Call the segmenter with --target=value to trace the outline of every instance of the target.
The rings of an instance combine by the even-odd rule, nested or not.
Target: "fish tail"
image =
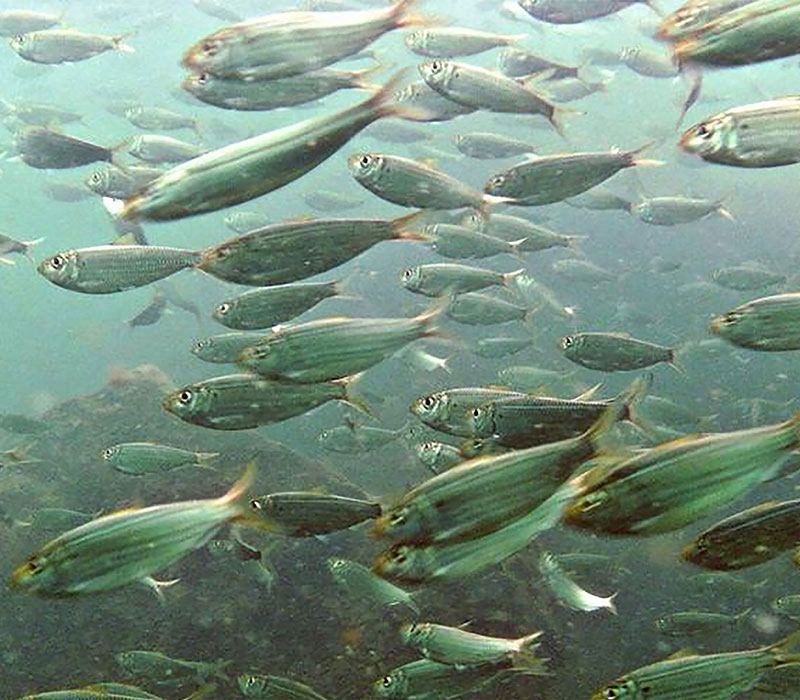
[[[512,287],[518,277],[522,275],[526,272],[526,268],[520,268],[516,270],[511,272],[501,274],[502,284],[507,287]]]
[[[652,373],[644,377],[640,377],[633,381],[629,388],[613,400],[611,404],[585,434],[595,450],[599,451],[603,446],[609,432],[616,423],[624,419],[630,420],[631,407],[645,396],[652,382]]]
[[[663,17],[663,10],[652,0],[640,0],[643,2],[659,17]]]
[[[196,466],[210,468],[206,463],[218,457],[220,453],[208,452],[200,452],[196,454]]]
[[[217,504],[222,507],[232,506],[234,510],[229,519],[232,522],[263,529],[263,524],[260,519],[250,514],[246,500],[256,474],[256,464],[253,459],[247,465],[243,474],[233,485],[226,494],[217,499]]]
[[[178,578],[166,581],[158,581],[150,576],[148,576],[142,579],[142,583],[152,590],[162,605],[166,605],[166,599],[164,596],[162,589],[173,586],[182,579]]]
[[[614,600],[617,596],[619,592],[616,592],[610,596],[606,599],[608,604],[607,607],[612,614],[618,615],[618,611]]]
[[[719,215],[733,223],[737,223],[737,219],[724,205],[721,199],[717,204],[717,208],[716,210]]]
[[[401,0],[391,8],[391,17],[394,23],[395,28],[400,28],[418,26],[430,26],[440,23],[437,19],[432,17],[413,13],[413,11],[419,3],[419,0]]]
[[[12,266],[16,264],[16,262],[7,258],[3,257],[0,257],[0,263]]]
[[[383,62],[379,61],[373,66],[366,68],[352,71],[350,75],[350,86],[357,89],[371,90],[371,91],[379,92],[382,86],[367,82],[367,79],[378,74],[390,70],[396,65],[391,62]]]
[[[125,43],[125,40],[135,35],[135,30],[121,35],[116,36],[111,38],[111,42],[115,50],[126,53],[134,53],[136,49]]]
[[[516,648],[511,656],[514,670],[520,671],[528,675],[549,675],[547,664],[548,659],[536,657],[535,652],[540,646],[539,642],[542,632],[539,631],[522,637],[516,640]]]
[[[354,392],[355,387],[363,376],[363,372],[336,380],[331,382],[344,388],[344,396],[338,399],[342,402],[358,410],[371,418],[375,418],[374,413],[364,399]]]
[[[374,110],[376,114],[376,119],[384,117],[394,117],[414,121],[423,121],[427,119],[427,113],[423,110],[406,105],[399,104],[396,100],[396,95],[408,72],[408,68],[403,68],[398,71],[365,103],[366,107]]]
[[[524,34],[504,35],[503,39],[506,46],[517,46],[528,39],[528,35],[523,33]]]
[[[424,332],[422,337],[440,337],[440,333],[435,324],[446,311],[450,303],[450,299],[447,295],[438,298],[423,312],[413,319],[424,328]]]
[[[800,630],[797,630],[788,636],[777,642],[767,647],[767,650],[775,655],[778,665],[794,663],[800,663]]]
[[[412,214],[392,220],[391,227],[395,233],[394,237],[403,240],[408,240],[423,241],[428,240],[418,228],[420,223],[425,221],[426,215],[426,211],[419,211]]]
[[[580,255],[581,257],[585,257],[585,254],[583,250],[580,245],[580,242],[589,238],[588,236],[580,235],[569,235],[565,237],[566,247]]]

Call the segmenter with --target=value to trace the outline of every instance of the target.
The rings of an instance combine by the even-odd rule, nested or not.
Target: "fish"
[[[538,387],[553,382],[559,382],[572,376],[573,372],[558,371],[530,365],[511,365],[500,370],[497,376],[502,383],[511,387],[518,391],[532,391]],[[529,338],[523,348],[531,345],[533,341]],[[523,341],[517,339],[508,339],[513,340]]]
[[[454,697],[475,691],[486,686],[510,672],[509,663],[503,662],[496,664],[484,664],[461,669],[448,664],[444,664],[427,659],[420,659],[395,668],[373,684],[373,693],[379,698],[403,698],[407,700],[433,700],[444,697]]]
[[[446,98],[471,108],[495,112],[540,114],[544,116],[560,134],[562,129],[560,121],[564,110],[547,101],[543,96],[513,79],[494,71],[467,64],[437,59],[419,65],[418,69],[425,83]]]
[[[486,195],[455,178],[420,161],[398,156],[370,153],[357,153],[348,158],[348,167],[351,174],[358,183],[384,200],[407,207],[434,209],[455,209],[465,207],[481,209],[500,200]]]
[[[534,343],[532,338],[501,337],[483,338],[477,341],[472,351],[481,357],[494,359],[516,354],[529,347]]]
[[[389,119],[377,122],[370,126],[364,133],[364,135],[382,142],[397,143],[405,144],[429,141],[434,137],[428,131],[407,124],[403,121],[395,119]],[[395,98],[398,102],[401,101],[397,96],[401,93],[396,93]],[[425,85],[425,90],[430,90]],[[415,117],[411,120],[417,120]]]
[[[521,155],[531,155],[537,150],[535,146],[526,141],[499,134],[483,132],[457,133],[453,138],[454,146],[464,155],[478,159],[485,159],[506,158]]]
[[[731,515],[716,523],[695,537],[693,541],[682,550],[682,559],[707,569],[727,571],[759,565],[775,558],[783,552],[800,544],[800,500],[766,502]]]
[[[687,129],[680,138],[679,145],[683,151],[696,155],[708,162],[736,167],[756,168],[785,166],[800,162],[800,148],[797,144],[796,134],[800,128],[800,97],[788,96],[732,108],[709,117]]]
[[[200,136],[199,124],[195,118],[186,116],[165,108],[144,106],[139,105],[125,110],[125,118],[133,125],[144,130],[168,130],[191,129]]]
[[[26,124],[38,126],[51,126],[82,121],[82,114],[54,104],[21,100],[17,100],[13,102],[0,98],[0,110],[7,116]]]
[[[406,426],[393,430],[378,427],[358,425],[349,421],[348,424],[322,430],[317,437],[318,444],[326,451],[344,454],[359,454],[374,451],[388,444],[406,436],[407,430]]]
[[[193,5],[200,11],[209,16],[228,22],[241,22],[242,18],[237,13],[230,9],[225,7],[222,3],[217,0],[193,0]]]
[[[522,39],[526,38],[526,34],[514,35],[503,35],[460,27],[430,27],[409,32],[405,37],[405,44],[410,50],[419,55],[435,58],[448,58],[473,55],[487,51],[493,48],[516,45]]]
[[[716,213],[730,221],[735,221],[734,217],[724,205],[724,200],[714,200],[676,196],[666,196],[662,197],[644,198],[630,205],[629,213],[647,224],[661,226],[672,226],[697,221],[712,213]]]
[[[800,293],[789,293],[760,298],[741,305],[726,313],[714,318],[709,327],[712,333],[735,345],[753,350],[773,352],[800,349],[800,301]]]
[[[406,111],[391,100],[401,76],[397,75],[366,101],[332,115],[304,120],[215,150],[174,167],[125,202],[118,216],[124,219],[172,220],[200,214],[240,204],[278,189],[301,177],[331,156],[368,125],[383,117],[403,115]]]
[[[629,212],[632,204],[629,200],[615,194],[606,189],[601,184],[583,193],[565,200],[566,204],[577,208],[602,211],[617,210]]]
[[[61,252],[46,259],[37,268],[40,274],[53,284],[68,290],[89,294],[103,294],[114,293],[146,285],[164,278],[181,270],[195,266],[202,260],[199,252],[176,248],[134,245],[104,245]]]
[[[428,122],[437,122],[448,121],[460,116],[476,112],[477,108],[452,101],[427,85],[423,79],[411,83],[395,93],[394,100],[398,105],[407,107],[412,111],[405,118],[413,121]]]
[[[280,422],[305,413],[330,401],[341,401],[361,409],[361,403],[351,394],[356,378],[350,377],[329,382],[300,384],[268,380],[253,374],[232,374],[217,377],[187,385],[166,395],[161,406],[168,412],[185,422],[217,430],[242,430]]]
[[[491,213],[486,220],[485,233],[507,240],[519,240],[518,250],[522,252],[536,252],[555,247],[562,247],[580,252],[579,244],[586,236],[562,234],[523,218],[506,214]]]
[[[785,275],[752,265],[743,265],[717,269],[712,274],[712,280],[717,284],[722,287],[739,291],[750,291],[785,283],[787,279]]]
[[[274,675],[252,674],[242,674],[237,679],[237,683],[240,690],[245,696],[254,700],[328,700],[306,684],[295,680]]]
[[[362,600],[366,603],[388,607],[403,606],[407,608],[416,615],[421,614],[418,605],[414,598],[413,594],[377,576],[366,567],[357,562],[345,559],[331,557],[326,560],[328,569],[334,581],[344,592],[347,596]]]
[[[562,354],[571,361],[588,368],[606,372],[638,370],[663,362],[675,367],[676,349],[635,339],[625,334],[609,333],[579,333],[562,337],[559,342]]]
[[[225,225],[230,229],[237,233],[245,233],[265,227],[269,224],[269,220],[266,214],[253,211],[240,211],[229,214],[225,217]]]
[[[598,596],[583,589],[567,576],[552,553],[544,551],[540,556],[538,565],[539,571],[547,585],[562,604],[574,610],[588,612],[601,609],[606,609],[617,615],[616,606],[614,600],[617,593],[607,597]]]
[[[204,466],[209,461],[219,456],[219,453],[211,453],[193,452],[162,444],[142,442],[131,442],[118,444],[105,448],[102,452],[102,457],[104,461],[119,472],[136,476],[148,474],[161,473],[186,466]]]
[[[250,508],[254,515],[262,521],[264,528],[275,534],[292,537],[311,537],[339,531],[380,516],[382,508],[379,503],[329,494],[296,491],[276,493],[258,497],[250,500]]]
[[[45,240],[43,237],[27,241],[16,240],[7,234],[0,232],[0,262],[13,266],[15,262],[4,256],[11,254],[19,254],[23,255],[33,262],[33,258],[30,254],[30,249]]]
[[[197,158],[208,152],[206,148],[168,136],[153,134],[134,135],[124,143],[127,153],[140,160],[151,164],[180,163]],[[126,199],[133,197],[136,192],[158,179],[154,178],[148,180]]]
[[[679,75],[680,70],[678,65],[668,56],[660,52],[640,46],[628,46],[621,49],[620,56],[621,62],[636,73],[647,77],[658,78],[673,78]]]
[[[586,284],[593,284],[616,281],[618,278],[618,274],[601,267],[589,261],[575,258],[567,258],[556,261],[551,265],[553,271],[571,281]]]
[[[530,51],[511,46],[498,54],[497,63],[498,69],[505,75],[516,78],[528,76],[532,74],[549,72],[549,79],[558,79],[568,77],[578,77],[580,67],[573,67],[558,63]]]
[[[227,299],[217,304],[212,314],[214,319],[229,328],[237,330],[253,330],[267,328],[293,319],[326,299],[342,295],[341,283],[336,281],[321,283],[298,283],[266,287],[255,289]]]
[[[508,273],[499,273],[494,271],[457,264],[442,263],[422,265],[411,268],[407,268],[402,272],[401,281],[404,288],[416,293],[431,297],[481,290],[491,286],[509,286],[515,277],[525,271],[521,269]]]
[[[242,351],[237,362],[240,367],[274,379],[302,383],[320,382],[352,375],[370,368],[415,340],[437,335],[436,323],[443,310],[440,305],[411,318],[364,318],[332,317],[273,329],[273,333],[257,344]]]
[[[53,201],[74,203],[82,201],[91,197],[90,193],[85,190],[85,189],[71,183],[55,181],[50,181],[43,183],[42,189]]]
[[[651,0],[604,0],[588,3],[581,0],[517,0],[517,4],[527,13],[535,19],[553,24],[575,24],[598,18],[604,17],[643,2],[655,12],[659,14]]]
[[[68,597],[110,591],[135,582],[142,582],[156,590],[172,582],[159,582],[152,578],[152,574],[175,563],[190,552],[203,546],[228,522],[237,522],[243,524],[250,520],[245,503],[248,488],[254,474],[254,467],[249,466],[242,478],[221,498],[170,503],[143,508],[129,509],[103,516],[64,533],[35,552],[14,569],[9,584],[13,590],[42,597]]]
[[[76,30],[44,29],[16,35],[9,42],[11,49],[23,59],[39,64],[54,64],[71,63],[86,60],[108,51],[115,51],[132,54],[135,50],[124,42],[130,34],[107,36],[82,32]]]
[[[334,268],[354,258],[380,242],[392,240],[418,240],[422,237],[409,229],[410,217],[403,217],[395,220],[369,219],[320,219],[308,221],[292,221],[266,226],[233,238],[204,250],[198,268],[219,279],[249,286],[265,286],[295,282]],[[308,250],[314,250],[314,255],[309,257]]]
[[[668,637],[680,637],[719,634],[736,626],[751,613],[753,609],[748,609],[737,615],[731,615],[720,613],[696,611],[680,612],[661,616],[655,620],[655,627],[658,632]]]
[[[682,437],[659,445],[653,449],[626,457],[621,455],[609,465],[599,464],[575,479],[581,494],[565,509],[562,521],[571,527],[614,535],[653,534],[677,530],[723,505],[729,505],[759,484],[782,476],[796,467],[787,458],[798,445],[799,415],[783,423],[743,430]]]
[[[727,700],[755,687],[769,671],[782,668],[793,671],[800,658],[795,651],[799,636],[795,634],[775,644],[757,649],[706,655],[693,654],[681,655],[641,667],[602,687],[591,695],[591,700],[616,700],[641,699],[646,695],[656,700],[674,694],[690,694],[697,700]]]
[[[427,441],[416,445],[415,452],[417,457],[433,474],[438,474],[467,460],[468,458],[459,448],[445,443],[433,441]]]
[[[405,643],[418,651],[427,659],[461,668],[511,660],[517,669],[525,668],[528,673],[547,674],[545,661],[535,657],[535,652],[540,644],[541,630],[516,639],[492,637],[438,624],[425,622],[403,624],[400,631],[401,637]]]
[[[409,346],[405,346],[398,354],[399,359],[405,363],[412,371],[430,372],[441,369],[447,372],[451,372],[451,368],[448,363],[451,358],[442,358],[426,352],[417,347]]]
[[[420,235],[436,253],[443,257],[454,259],[479,259],[493,257],[502,253],[518,256],[520,247],[524,239],[510,242],[458,224],[437,223],[426,225]]]
[[[98,516],[98,513],[89,513],[63,508],[54,508],[44,507],[33,510],[27,517],[31,520],[30,525],[36,528],[62,530],[74,528],[84,524],[89,521]]]
[[[102,146],[66,135],[46,127],[28,126],[15,133],[15,141],[21,158],[27,165],[39,169],[68,169],[99,161],[113,162],[115,149]]]
[[[14,10],[6,10],[0,11],[0,36],[9,37],[41,30],[48,29],[60,23],[62,19],[62,15],[26,10],[16,9]]]
[[[528,160],[492,177],[485,185],[484,192],[497,196],[509,198],[512,205],[537,206],[565,200],[576,196],[607,180],[621,170],[631,167],[653,165],[659,162],[640,158],[639,154],[650,145],[631,151],[588,152],[559,155],[543,156]]]
[[[156,291],[151,301],[145,308],[125,323],[131,328],[142,326],[152,325],[158,322],[162,318],[167,306],[167,297],[159,291]]]
[[[363,200],[358,198],[348,196],[332,190],[315,190],[304,193],[303,198],[304,202],[313,209],[324,213],[338,211],[344,211],[358,207],[363,204]]]
[[[343,89],[377,90],[376,86],[367,81],[371,76],[384,69],[381,64],[371,68],[347,71],[330,68],[324,68],[301,75],[267,80],[244,81],[237,78],[227,78],[204,72],[191,74],[184,79],[181,86],[184,90],[203,102],[220,108],[239,111],[264,111],[301,105],[323,98]]]
[[[334,12],[284,12],[265,15],[218,30],[195,43],[183,54],[182,65],[195,73],[202,72],[245,80],[260,80],[290,77],[321,68],[358,53],[382,35],[395,29],[428,23],[426,19],[412,14],[414,0],[401,0],[387,8]]]
[[[196,341],[193,345],[191,351],[193,355],[206,362],[227,364],[236,362],[242,351],[256,343],[267,335],[245,332],[235,332],[209,337]]]
[[[216,677],[227,682],[228,678],[223,672],[224,668],[230,665],[231,661],[204,662],[197,662],[171,658],[159,652],[144,650],[131,650],[117,653],[114,658],[118,665],[129,675],[145,678],[157,683],[166,683],[176,680],[190,678],[205,682],[208,677]]]
[[[468,292],[453,295],[446,310],[447,316],[458,323],[472,325],[493,325],[517,320],[527,322],[532,311],[527,308],[502,299],[478,292]]]
[[[700,32],[727,13],[750,4],[753,0],[690,0],[679,7],[660,22],[656,35],[659,39],[670,40],[677,40]]]
[[[794,619],[800,618],[800,595],[795,594],[779,597],[772,601],[771,608],[778,613]]]

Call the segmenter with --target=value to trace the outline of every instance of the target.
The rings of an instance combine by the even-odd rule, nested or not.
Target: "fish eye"
[[[490,184],[493,187],[500,187],[504,185],[506,181],[506,175],[497,175],[491,179]]]
[[[13,39],[13,43],[19,45],[23,44],[25,40],[25,36],[21,34],[17,34]]]
[[[574,338],[571,336],[566,336],[562,338],[561,344],[563,349],[567,349],[573,346],[574,342]]]
[[[390,688],[393,684],[393,677],[389,675],[387,675],[382,678],[382,686],[385,688]]]
[[[364,168],[368,167],[372,162],[372,156],[368,155],[369,154],[365,154],[360,157],[359,161],[359,165]]]
[[[434,397],[431,395],[425,397],[422,401],[422,406],[427,409],[430,409],[434,407],[435,401]]]
[[[434,443],[432,442],[425,442],[421,444],[421,449],[426,451],[434,449]]]
[[[604,491],[599,491],[589,494],[578,502],[577,507],[581,513],[587,513],[599,506],[606,500],[608,494]]]
[[[220,315],[225,315],[231,308],[231,304],[227,302],[223,302],[217,306],[217,313]]]
[[[257,684],[257,679],[255,676],[251,675],[252,676],[247,676],[245,680],[245,686],[250,687]]]
[[[219,44],[215,41],[206,41],[202,43],[201,48],[202,52],[209,56],[215,56],[219,49]]]
[[[263,505],[261,501],[258,499],[252,499],[249,504],[251,508],[251,509],[259,511],[263,509]]]
[[[701,122],[696,128],[696,134],[700,137],[704,139],[710,138],[713,134],[713,129]]]
[[[198,85],[204,85],[208,82],[210,77],[208,73],[201,73],[196,76],[195,81]]]
[[[102,174],[98,171],[97,171],[93,173],[92,174],[90,178],[91,182],[97,183],[101,182],[102,178]]]
[[[179,402],[185,405],[191,402],[193,395],[193,391],[185,389],[179,393],[178,398]]]
[[[696,539],[695,548],[698,552],[702,552],[707,550],[709,546],[709,543],[707,539],[703,537]]]
[[[472,412],[472,416],[475,420],[476,419],[480,418],[483,413],[483,409],[479,407],[478,408],[474,408]]]
[[[731,326],[737,324],[740,318],[739,314],[735,312],[730,312],[722,316],[722,321],[724,325]]]
[[[403,273],[403,279],[410,279],[413,273],[413,271],[411,268],[407,268]]]
[[[400,526],[402,525],[407,521],[403,513],[394,513],[390,519],[391,524],[395,526]]]
[[[606,688],[603,694],[606,700],[617,700],[620,694],[618,688],[613,686]]]
[[[54,256],[50,259],[49,264],[52,269],[57,270],[61,269],[66,263],[66,259],[61,255],[59,254]]]
[[[206,341],[202,340],[195,342],[194,350],[197,352],[201,352],[206,346]]]
[[[42,565],[39,561],[35,559],[31,559],[26,563],[25,568],[28,574],[33,575],[37,575],[43,569]]]
[[[112,458],[116,450],[112,447],[111,447],[104,449],[102,455],[104,459],[108,459]]]
[[[440,73],[444,68],[444,63],[438,60],[434,60],[430,65],[432,74]]]

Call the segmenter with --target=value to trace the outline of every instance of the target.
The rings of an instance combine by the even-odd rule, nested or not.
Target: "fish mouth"
[[[694,544],[689,544],[682,549],[680,553],[680,558],[684,561],[690,562],[694,563],[694,559],[697,552]]]
[[[715,317],[709,325],[709,331],[715,335],[719,335],[723,326],[723,321],[722,317]]]
[[[21,565],[14,570],[9,580],[9,588],[16,591],[24,591],[28,589],[27,582],[30,576],[27,570],[27,565]]]

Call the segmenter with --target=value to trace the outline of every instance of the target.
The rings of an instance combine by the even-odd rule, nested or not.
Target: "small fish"
[[[747,291],[761,289],[786,282],[786,276],[763,268],[750,265],[743,265],[717,269],[712,274],[712,278],[715,283],[722,287],[739,291]]]
[[[509,287],[515,277],[523,273],[523,269],[508,273],[499,273],[494,271],[462,265],[445,263],[422,265],[404,270],[401,279],[404,288],[416,293],[431,297],[481,290],[494,285]]]
[[[630,201],[611,192],[601,185],[593,188],[583,193],[565,200],[565,203],[578,208],[603,211],[610,210],[630,211],[632,205]]]
[[[15,143],[23,161],[32,167],[39,169],[64,169],[77,167],[98,161],[112,161],[114,157],[114,149],[105,147],[69,136],[45,127],[28,126],[15,133]]]
[[[800,293],[788,293],[758,299],[745,303],[726,313],[713,319],[710,325],[710,332],[737,346],[760,351],[783,351],[800,349]]]
[[[100,517],[65,533],[35,552],[13,571],[9,584],[13,590],[45,597],[64,597],[109,591],[134,582],[142,582],[158,591],[168,583],[154,581],[152,574],[176,562],[192,551],[201,547],[228,522],[249,523],[252,519],[244,503],[254,469],[252,465],[226,495],[216,499],[187,501],[127,510]],[[143,541],[149,543],[145,549],[140,545]]]
[[[347,162],[351,173],[358,183],[383,199],[401,206],[418,208],[439,209],[455,209],[465,207],[480,209],[499,200],[483,194],[457,179],[450,176],[417,160],[396,156],[381,154],[357,153],[350,157]]]
[[[479,339],[472,351],[481,357],[495,359],[514,355],[534,344],[532,338],[496,337]]]
[[[676,196],[672,197],[661,197],[645,198],[630,205],[629,213],[645,223],[658,226],[672,226],[697,221],[712,213],[717,213],[730,221],[735,221],[733,215],[724,207],[723,200],[709,200],[709,199]]]
[[[142,161],[153,164],[180,163],[199,157],[207,152],[205,148],[167,136],[161,135],[145,134],[132,137],[124,143],[128,154]],[[145,184],[153,182],[158,178],[153,178]]]
[[[375,123],[365,130],[364,135],[383,142],[402,144],[417,143],[429,141],[434,137],[429,132],[396,119],[387,119]],[[422,83],[423,87],[433,95],[441,99],[437,94]],[[417,120],[419,114],[415,114],[413,120]],[[397,92],[395,98],[399,100]]]
[[[748,609],[737,615],[731,615],[719,613],[694,611],[673,613],[659,617],[655,621],[655,627],[658,632],[668,637],[681,637],[718,634],[724,632],[737,625],[753,611]]]
[[[114,657],[117,663],[127,674],[137,677],[146,678],[157,683],[165,683],[187,679],[196,679],[203,683],[211,676],[225,680],[229,680],[222,670],[231,663],[230,661],[204,662],[197,662],[171,658],[159,652],[140,650],[132,650],[118,653]]]
[[[479,132],[456,134],[453,138],[453,143],[461,153],[472,158],[481,159],[507,158],[522,155],[530,155],[536,152],[536,147],[527,142],[500,134]]]
[[[324,383],[319,382],[306,384],[267,380],[252,374],[233,374],[218,377],[188,385],[170,393],[162,401],[163,408],[185,422],[217,430],[242,430],[275,423],[303,414],[330,401],[342,401],[363,410],[360,402],[352,396],[351,386],[357,380],[351,377]]]
[[[60,23],[62,19],[62,15],[58,15],[28,10],[4,10],[0,12],[0,36],[11,37],[21,34],[25,34],[40,30],[48,29]]]
[[[359,454],[374,451],[406,435],[407,430],[405,426],[395,430],[369,426],[363,426],[352,424],[324,429],[317,435],[317,441],[322,448],[327,451],[344,454]]]
[[[85,189],[71,183],[52,181],[48,181],[42,184],[43,191],[54,201],[71,203],[83,201],[92,196]]]
[[[611,333],[580,333],[562,337],[559,342],[563,355],[571,361],[591,369],[610,372],[642,369],[663,362],[674,366],[676,349],[631,338],[626,335]]]
[[[553,271],[562,276],[572,281],[587,284],[594,284],[604,282],[611,282],[618,279],[618,274],[601,267],[589,261],[573,258],[566,258],[561,260],[556,261],[552,266]]]
[[[550,60],[532,52],[513,47],[504,50],[498,55],[497,64],[500,71],[507,76],[517,78],[539,73],[548,72],[550,79],[558,79],[568,77],[577,77],[581,67],[571,67]]]
[[[404,665],[394,669],[373,684],[373,691],[376,696],[383,698],[395,698],[409,700],[436,700],[437,698],[452,697],[474,692],[511,672],[508,661],[495,664],[485,664],[463,668],[426,659],[422,659]]]
[[[542,156],[526,161],[492,177],[483,188],[486,193],[511,199],[513,205],[536,206],[566,200],[584,192],[607,180],[621,170],[630,167],[660,164],[659,162],[640,158],[639,154],[650,145],[631,151],[588,152],[559,155]]]
[[[320,283],[298,283],[259,288],[225,300],[217,305],[212,314],[213,318],[227,327],[238,330],[253,330],[267,328],[293,319],[314,307],[325,299],[342,295],[341,283],[336,281]]]
[[[418,458],[433,474],[438,474],[467,460],[468,458],[459,448],[445,443],[432,441],[427,441],[416,445],[415,452]]]
[[[514,45],[527,35],[502,35],[460,27],[432,27],[414,31],[406,35],[405,44],[410,50],[419,55],[435,58],[448,58],[473,55],[484,52],[496,47]]]
[[[795,137],[800,129],[800,97],[790,96],[736,107],[712,116],[686,130],[680,138],[680,148],[709,162],[738,167],[755,168],[784,166],[800,162],[800,148]]]
[[[673,78],[679,75],[679,66],[667,55],[657,51],[640,46],[629,46],[623,48],[620,53],[620,59],[622,63],[635,72],[646,77],[659,78]]]
[[[414,121],[427,122],[437,122],[448,121],[460,116],[474,112],[476,108],[452,101],[427,85],[423,79],[411,83],[395,94],[394,98],[398,105],[409,107],[411,111],[407,118]]]
[[[196,341],[193,345],[191,351],[193,355],[206,362],[227,364],[236,362],[243,350],[256,344],[267,335],[243,332],[234,332],[210,337]]]
[[[39,273],[55,285],[72,291],[90,294],[103,294],[119,292],[146,285],[166,277],[180,270],[196,266],[202,259],[201,253],[182,249],[153,246],[129,245],[106,245],[89,248],[75,249],[56,254],[42,262],[38,268]]]
[[[614,599],[617,593],[607,597],[597,596],[583,589],[570,579],[561,568],[553,554],[544,551],[539,558],[539,570],[547,584],[562,604],[574,610],[589,612],[601,609],[606,609],[617,615]]]
[[[30,254],[30,249],[35,246],[41,243],[44,239],[43,237],[27,241],[23,241],[17,240],[6,234],[0,232],[0,262],[10,265],[15,265],[14,261],[2,256],[13,254],[19,254],[23,255],[33,262],[33,258]]]
[[[86,60],[108,51],[117,51],[125,53],[133,53],[134,49],[123,42],[130,35],[109,36],[90,34],[73,30],[46,29],[17,35],[9,42],[11,47],[21,58],[35,63],[52,64],[70,63]]]
[[[293,537],[311,537],[344,530],[367,520],[379,517],[381,513],[381,507],[379,503],[340,496],[310,492],[282,492],[263,496],[251,500],[250,507],[254,515],[262,521],[264,528],[273,533]]]
[[[535,657],[535,651],[539,647],[540,631],[515,639],[509,639],[487,636],[470,632],[457,628],[427,622],[406,624],[401,627],[401,637],[406,644],[416,649],[427,659],[461,668],[511,660],[515,669],[525,668],[528,673],[547,673],[545,662]]]
[[[30,513],[29,518],[33,527],[43,529],[66,530],[80,526],[97,517],[99,513],[89,513],[63,508],[38,508]]]
[[[164,108],[158,107],[134,106],[125,111],[125,118],[133,125],[143,130],[170,131],[168,130],[190,129],[199,135],[199,128],[197,120]]]
[[[517,4],[534,19],[554,24],[576,24],[610,15],[641,2],[645,3],[658,14],[658,10],[650,0],[601,0],[597,2],[587,3],[580,0],[517,0]]]
[[[152,300],[145,308],[125,323],[131,328],[156,324],[162,318],[167,307],[167,297],[159,291],[156,291]]]
[[[428,242],[432,250],[443,257],[454,259],[479,259],[491,257],[504,253],[518,256],[520,246],[525,239],[510,242],[460,225],[443,223],[425,225],[421,237]]]
[[[8,116],[30,125],[41,126],[51,126],[82,121],[82,116],[78,113],[53,104],[18,100],[12,103],[5,100],[0,100],[0,110],[5,111]]]
[[[794,620],[800,619],[800,594],[794,594],[777,598],[772,602],[771,607],[775,612],[786,616]]]
[[[165,472],[175,469],[190,466],[202,466],[219,455],[219,453],[205,453],[193,452],[161,444],[141,442],[119,444],[106,448],[102,452],[103,459],[116,470],[123,473],[137,476]]]
[[[11,449],[0,451],[0,468],[37,463],[41,462],[41,460],[31,455],[30,450],[34,445],[27,445],[25,446],[19,446]]]
[[[192,45],[183,56],[182,65],[194,72],[206,72],[215,75],[251,81],[290,77],[324,67],[361,51],[386,32],[399,28],[422,24],[427,21],[410,13],[414,3],[410,0],[401,0],[387,8],[336,12],[284,12],[262,16],[218,30]]]
[[[303,683],[287,678],[274,675],[250,674],[244,674],[237,678],[238,687],[245,696],[254,700],[327,700],[324,696],[320,695],[309,686]]]
[[[222,3],[217,0],[193,0],[193,5],[200,11],[207,15],[226,22],[241,22],[242,18],[237,13],[230,9],[225,7]]]
[[[500,73],[472,65],[437,59],[419,66],[419,72],[426,83],[444,97],[468,107],[495,112],[540,114],[546,117],[556,130],[560,133],[562,128],[560,120],[563,109],[555,106],[535,91]]]
[[[530,391],[549,383],[562,381],[571,376],[573,372],[565,372],[529,365],[517,365],[503,368],[497,375],[500,381],[518,391]],[[532,341],[528,340],[526,346],[530,346]]]
[[[327,558],[327,565],[334,580],[342,589],[347,596],[364,601],[366,603],[381,605],[386,607],[405,606],[416,615],[420,614],[419,608],[412,594],[377,576],[366,567],[356,562],[339,558]]]
[[[476,292],[469,292],[454,295],[451,299],[446,311],[447,316],[459,323],[473,325],[493,325],[517,320],[526,322],[532,312],[527,308],[489,295]]]
[[[344,211],[358,207],[363,204],[363,200],[358,198],[352,197],[330,190],[322,190],[320,189],[304,193],[303,199],[307,205],[316,210],[322,213],[340,211]]]
[[[269,219],[266,215],[259,212],[251,211],[240,211],[225,216],[225,225],[230,229],[237,233],[245,233],[265,227],[269,224]]]
[[[683,559],[706,569],[719,570],[735,570],[761,564],[771,560],[800,543],[800,500],[779,501],[769,501],[739,512],[716,523],[700,534],[681,551]]]

